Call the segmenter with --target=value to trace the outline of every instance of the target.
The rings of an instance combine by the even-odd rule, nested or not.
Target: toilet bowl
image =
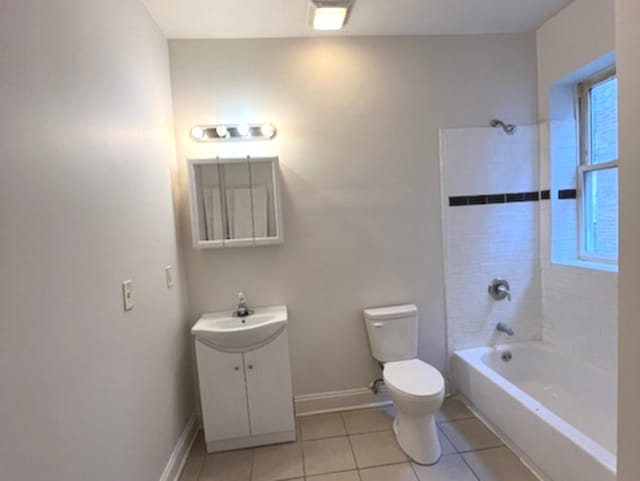
[[[383,378],[391,398],[398,410],[398,414],[393,424],[394,433],[401,448],[416,463],[427,465],[436,463],[442,455],[434,415],[443,403],[445,390],[444,378],[438,370],[417,358],[418,320],[418,310],[414,304],[368,309],[363,311],[372,354],[383,366]]]
[[[414,462],[425,465],[435,464],[441,457],[441,450],[434,415],[442,405],[445,392],[443,377],[437,369],[418,359],[386,363],[383,369],[383,378],[391,399],[397,407],[398,414],[393,423],[393,429],[400,447]]]

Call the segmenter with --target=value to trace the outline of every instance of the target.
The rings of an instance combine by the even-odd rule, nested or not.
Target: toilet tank
[[[372,356],[380,362],[392,362],[416,358],[418,346],[418,310],[416,305],[403,305],[387,307],[375,308],[363,310]]]

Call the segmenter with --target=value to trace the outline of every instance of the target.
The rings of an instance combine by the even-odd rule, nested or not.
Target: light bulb
[[[269,124],[264,124],[260,127],[260,131],[262,135],[262,136],[269,139],[273,137],[275,133],[275,129],[273,125]]]
[[[242,124],[237,127],[237,131],[239,135],[243,137],[247,137],[249,135],[250,131],[250,130],[249,126],[245,124]]]
[[[312,25],[315,30],[339,30],[344,26],[348,11],[348,7],[342,6],[329,7],[325,6],[321,7],[315,7]]]
[[[216,127],[216,133],[218,137],[224,139],[230,136],[228,130],[226,126],[221,125]]]
[[[203,128],[199,126],[195,126],[191,129],[190,133],[193,139],[200,140],[204,138],[205,132]]]

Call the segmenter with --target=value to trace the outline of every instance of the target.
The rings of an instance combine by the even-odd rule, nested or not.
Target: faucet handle
[[[246,297],[244,293],[242,292],[238,292],[237,297],[239,302],[242,303],[246,302]]]
[[[494,300],[500,301],[506,298],[511,302],[511,295],[509,282],[504,279],[496,278],[489,283],[488,291],[491,296]]]

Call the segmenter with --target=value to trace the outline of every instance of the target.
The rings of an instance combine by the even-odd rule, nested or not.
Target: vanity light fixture
[[[343,28],[347,20],[353,4],[353,0],[311,0],[309,8],[309,22],[314,30],[326,31],[339,30]]]
[[[225,139],[229,137],[229,132],[226,126],[218,126],[215,128],[215,132],[218,138],[223,139]]]
[[[246,124],[242,124],[238,126],[237,129],[238,134],[242,137],[246,137],[250,135],[250,127]]]
[[[211,142],[234,141],[258,141],[271,140],[276,136],[277,132],[276,127],[270,123],[265,123],[261,124],[246,124],[232,125],[228,124],[208,125],[197,125],[193,127],[190,132],[192,139],[197,142]]]
[[[190,133],[192,138],[196,140],[201,140],[205,137],[205,132],[203,128],[199,126],[195,126],[191,129]]]
[[[275,127],[271,124],[263,124],[260,128],[260,132],[263,137],[268,138],[273,138],[275,135]]]

